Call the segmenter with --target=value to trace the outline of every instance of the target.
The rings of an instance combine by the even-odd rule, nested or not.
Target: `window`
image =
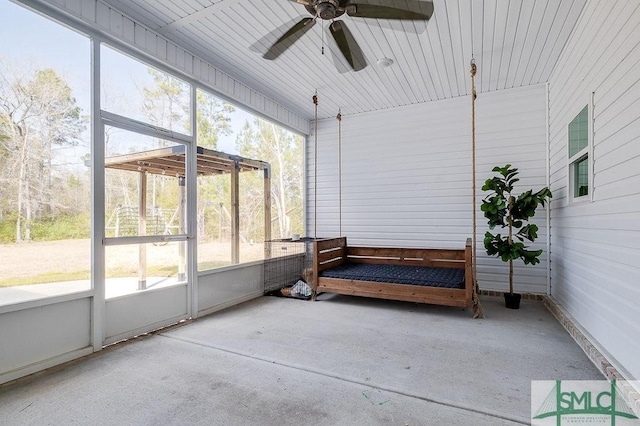
[[[590,136],[590,120],[589,107],[587,104],[571,122],[568,127],[568,147],[569,175],[570,201],[585,198],[592,192],[590,174]]]
[[[180,176],[185,168],[185,146],[162,139],[139,134],[105,125],[105,149],[106,153],[105,166],[105,207],[106,213],[105,234],[107,238],[133,236],[151,236],[184,234],[186,230],[180,229],[180,217],[184,215],[181,210],[184,182]],[[145,205],[145,211],[140,211],[142,199]],[[139,193],[143,187],[145,194]],[[142,217],[144,225],[140,222]]]
[[[178,79],[169,74],[149,66],[138,60],[117,51],[103,44],[101,48],[101,109],[116,114],[166,129],[191,136],[190,121],[190,88],[189,84]]]
[[[106,214],[105,228],[106,298],[116,297],[142,290],[180,284],[186,282],[186,185],[185,174],[188,146],[156,136],[145,135],[106,124],[105,129],[105,181],[104,202]]]
[[[90,156],[90,44],[88,38],[10,2],[0,2],[0,16],[5,17],[0,30],[0,107],[0,305],[8,304],[90,289],[91,257],[90,223],[91,219],[90,188],[91,171],[84,162]]]
[[[198,223],[198,270],[202,271],[242,262],[258,261],[264,258],[264,240],[290,238],[293,233],[303,235],[303,138],[273,123],[268,122],[250,113],[225,102],[204,91],[198,90],[196,95],[197,105],[197,140],[200,151],[213,150],[239,156],[248,161],[241,164],[238,180],[238,225],[237,236],[233,231],[234,204],[232,192],[233,181],[228,173],[198,176]],[[269,173],[263,167],[267,163],[272,167],[268,184],[264,179]],[[265,182],[269,185],[271,197],[265,197]],[[264,211],[269,198],[271,210]],[[265,229],[266,221],[270,223],[269,229]]]
[[[185,176],[189,144],[193,142],[191,130],[191,86],[167,73],[151,67],[136,59],[121,53],[105,45],[101,45],[101,115],[105,123],[104,130],[105,167],[104,175],[105,238],[105,285],[107,298],[122,296],[144,290],[183,284],[187,281],[186,247],[188,216],[186,209],[187,189]]]

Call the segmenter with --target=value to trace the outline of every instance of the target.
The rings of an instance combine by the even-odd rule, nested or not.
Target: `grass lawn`
[[[54,272],[24,277],[0,279],[0,287],[7,287],[37,284],[44,284],[58,282],[88,280],[91,278],[91,272],[87,269],[86,271],[64,272]],[[164,277],[177,276],[178,271],[178,267],[173,265],[156,265],[147,267],[147,276]],[[107,278],[120,278],[133,276],[137,277],[138,271],[130,268],[109,268]],[[212,261],[210,262],[203,262],[199,264],[199,270],[206,270],[218,268],[229,265],[229,262]]]

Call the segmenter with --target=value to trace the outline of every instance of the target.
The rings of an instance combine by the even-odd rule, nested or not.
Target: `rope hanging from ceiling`
[[[342,174],[342,137],[341,124],[342,118],[341,111],[340,108],[336,117],[338,124],[338,151],[339,173],[339,235],[342,236]]]
[[[477,244],[476,240],[477,236],[476,215],[476,138],[475,115],[475,103],[477,96],[475,85],[475,76],[477,71],[477,67],[474,59],[472,56],[470,73],[471,77],[471,119],[472,141],[472,195],[473,201],[472,248],[472,256],[473,292],[472,296],[473,318],[484,318],[484,312],[479,299],[479,287],[477,279]]]
[[[314,127],[314,169],[314,239],[317,239],[317,196],[318,178],[317,180],[318,172],[318,102],[317,89],[312,99],[315,106]]]

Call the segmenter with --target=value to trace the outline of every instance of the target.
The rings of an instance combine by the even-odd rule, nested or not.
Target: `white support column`
[[[238,264],[240,259],[240,245],[239,212],[239,165],[238,161],[234,161],[234,167],[231,174],[231,208],[232,206],[231,215],[231,233],[232,237],[231,246],[232,264]]]
[[[265,259],[271,258],[271,245],[265,242],[272,240],[271,227],[271,220],[272,222],[271,213],[271,168],[268,164],[264,171],[264,237],[265,241],[264,248],[264,255]]]
[[[186,243],[187,247],[187,257],[186,261],[187,267],[188,291],[187,291],[189,314],[192,318],[197,318],[199,309],[198,296],[197,250],[198,241],[197,228],[197,96],[197,88],[192,83],[191,88],[191,116],[192,142],[185,147],[187,156],[186,159],[186,209],[187,231],[188,239]]]
[[[105,161],[104,128],[100,115],[100,39],[92,37],[91,42],[91,177],[91,204],[92,208],[91,219],[91,278],[93,293],[91,317],[91,342],[94,351],[100,350],[103,345],[105,333],[105,249],[103,243],[105,235]]]
[[[550,172],[551,170],[550,159],[550,101],[549,96],[550,86],[549,82],[545,82],[545,110],[546,142],[546,159],[545,163],[546,167],[546,185],[549,189],[551,185],[550,180]],[[551,296],[551,252],[550,254],[551,244],[550,240],[551,236],[551,203],[547,202],[545,207],[546,221],[546,254],[547,258],[546,273],[546,292],[547,296]]]
[[[146,236],[147,220],[146,212],[147,206],[147,175],[145,171],[141,171],[139,174],[139,181],[138,188],[139,192],[138,207],[139,212],[138,225],[138,236]],[[147,245],[143,243],[139,245],[139,256],[138,279],[138,290],[146,290],[147,274]]]
[[[178,217],[179,225],[178,234],[186,234],[186,207],[185,192],[186,179],[183,177],[178,177]],[[186,241],[181,241],[178,245],[179,252],[178,275],[178,281],[184,281],[186,278]]]

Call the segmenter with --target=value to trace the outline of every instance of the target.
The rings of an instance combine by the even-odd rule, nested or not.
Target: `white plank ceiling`
[[[339,19],[346,22],[363,51],[370,66],[359,72],[338,73],[328,50],[324,56],[321,51],[323,28],[328,21],[321,21],[275,61],[269,61],[249,49],[257,40],[287,23],[308,15],[303,6],[288,0],[104,0],[110,5],[278,102],[310,119],[314,117],[312,98],[317,89],[320,118],[335,116],[339,109],[346,115],[467,95],[470,91],[469,67],[472,56],[478,65],[477,88],[479,93],[546,82],[587,0],[434,0],[434,16],[426,23],[380,21],[344,16]],[[394,64],[384,69],[376,64],[376,59],[384,57],[392,59]]]

